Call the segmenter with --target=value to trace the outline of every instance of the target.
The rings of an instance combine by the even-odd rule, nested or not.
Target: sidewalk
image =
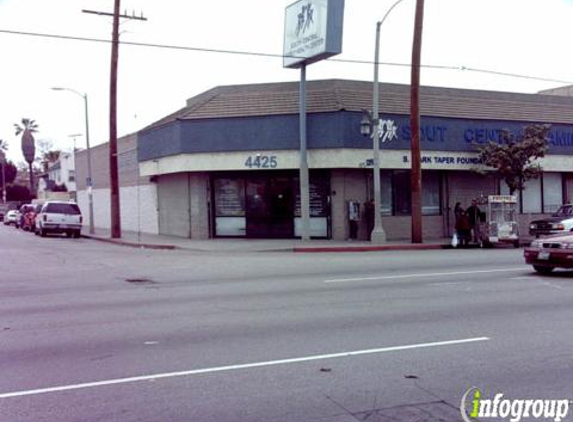
[[[127,231],[122,231],[122,237],[118,239],[111,238],[109,229],[97,228],[94,235],[89,234],[86,227],[82,232],[83,237],[130,247],[168,250],[181,249],[199,252],[286,252],[308,253],[329,252],[359,252],[397,250],[418,250],[441,249],[450,248],[450,239],[435,239],[427,240],[420,244],[413,244],[406,241],[390,241],[382,245],[375,246],[367,241],[360,241],[312,240],[304,242],[298,239],[215,239],[197,240],[173,236],[157,235]]]

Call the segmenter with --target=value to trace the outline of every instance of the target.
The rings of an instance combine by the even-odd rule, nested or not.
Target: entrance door
[[[269,179],[269,188],[270,220],[270,227],[271,231],[270,236],[274,238],[291,238],[294,234],[294,203],[292,181],[286,177]]]
[[[276,177],[258,177],[247,180],[246,210],[247,230],[247,237],[264,238],[290,238],[294,236],[294,207],[293,184],[291,178],[287,177],[274,176]]]
[[[270,212],[267,198],[267,180],[260,178],[253,178],[247,181],[246,188],[246,233],[247,237],[265,238],[269,236],[270,228]]]

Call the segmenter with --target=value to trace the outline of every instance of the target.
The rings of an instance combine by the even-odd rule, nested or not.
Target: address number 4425
[[[277,156],[272,155],[270,156],[264,155],[257,155],[255,156],[249,156],[244,163],[245,167],[252,168],[274,168],[278,167]]]

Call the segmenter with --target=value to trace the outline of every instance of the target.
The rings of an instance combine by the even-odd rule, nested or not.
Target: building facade
[[[118,169],[120,185],[120,193],[121,225],[123,230],[158,234],[157,190],[155,184],[147,177],[140,177],[137,159],[137,134],[131,134],[118,139]],[[94,224],[96,228],[111,229],[109,153],[109,142],[91,148],[90,152],[92,164],[92,191],[94,210]],[[89,201],[87,189],[87,150],[76,151],[76,181],[78,188],[78,203],[84,217],[84,226],[89,220]]]
[[[138,166],[140,186],[145,186],[147,206],[156,210],[145,215],[144,231],[193,238],[232,237],[263,238],[292,238],[300,235],[299,166],[299,85],[295,82],[218,87],[188,100],[185,107],[140,131],[131,143],[129,166]],[[542,178],[529,182],[520,200],[521,226],[524,231],[529,220],[549,212],[570,199],[573,192],[573,98],[563,96],[421,87],[422,206],[424,239],[451,236],[453,228],[453,208],[456,201],[467,207],[473,198],[506,192],[508,188],[491,174],[475,172],[479,165],[475,146],[498,141],[503,128],[517,134],[529,123],[551,123],[549,154],[541,161],[544,171]],[[345,239],[352,237],[367,239],[369,229],[364,205],[373,197],[372,162],[372,140],[361,136],[359,128],[363,110],[372,106],[372,83],[342,80],[308,81],[307,90],[307,136],[310,177],[311,236],[318,238]],[[409,239],[411,231],[409,85],[380,84],[380,116],[389,135],[381,147],[381,177],[383,225],[389,239]],[[119,176],[122,189],[129,187]]]

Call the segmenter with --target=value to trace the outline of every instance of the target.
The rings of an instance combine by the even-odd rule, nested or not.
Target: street
[[[573,399],[572,374],[573,273],[560,270],[549,276],[540,276],[523,263],[522,250],[513,248],[347,253],[298,254],[280,252],[234,253],[148,250],[56,236],[43,238],[0,224],[0,422],[35,421],[217,421],[270,422],[433,421],[460,421],[460,402],[466,390],[477,386],[488,399],[500,392],[510,399]],[[564,420],[573,420],[573,409]]]

